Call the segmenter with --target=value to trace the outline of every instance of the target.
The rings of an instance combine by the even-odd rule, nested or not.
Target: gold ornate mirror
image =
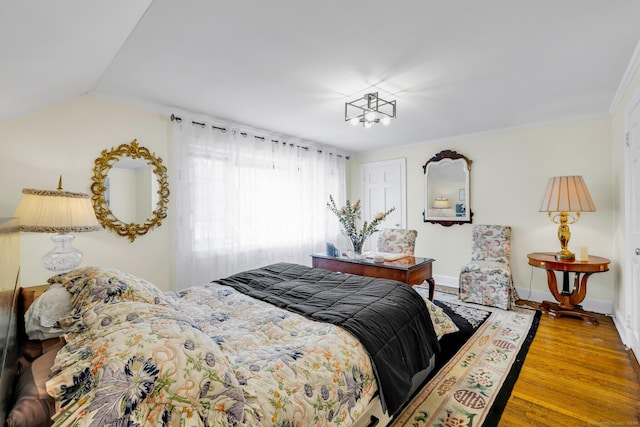
[[[154,227],[159,226],[166,215],[169,193],[167,170],[161,160],[134,139],[131,143],[102,151],[101,156],[95,160],[94,172],[91,188],[93,204],[96,216],[103,227],[109,229],[119,235],[128,237],[131,242]]]

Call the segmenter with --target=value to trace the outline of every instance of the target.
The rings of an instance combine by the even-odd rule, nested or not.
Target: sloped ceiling
[[[327,0],[316,2],[293,0],[181,0],[112,0],[104,3],[81,0],[38,1],[22,0],[4,3],[0,15],[0,120],[5,120],[80,94],[92,92],[122,100],[204,115],[330,145],[356,152],[524,125],[606,114],[640,38],[640,0],[419,0],[394,2],[375,0]],[[376,90],[383,99],[398,101],[398,117],[390,125],[370,128],[353,127],[344,121],[344,103]]]
[[[93,90],[141,18],[151,1],[112,0],[104,2],[73,0],[41,1],[35,0],[3,1],[0,12],[0,120],[6,120]]]

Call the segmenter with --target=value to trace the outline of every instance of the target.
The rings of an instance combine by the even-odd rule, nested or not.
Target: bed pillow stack
[[[42,341],[59,337],[63,333],[59,326],[58,319],[70,316],[72,309],[71,295],[60,283],[55,283],[50,287],[30,305],[25,314],[25,331],[29,339]]]

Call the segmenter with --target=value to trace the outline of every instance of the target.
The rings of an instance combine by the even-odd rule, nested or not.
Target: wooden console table
[[[552,317],[570,316],[582,318],[586,322],[594,325],[598,323],[595,317],[583,311],[579,304],[583,301],[586,295],[588,278],[594,273],[608,271],[609,259],[595,256],[589,256],[587,261],[579,261],[557,260],[553,252],[539,252],[528,254],[529,264],[533,266],[546,269],[549,289],[558,303],[543,301],[539,308]],[[555,271],[562,272],[563,276],[562,292],[558,290]],[[569,272],[575,273],[573,289],[569,289]]]
[[[429,284],[429,299],[433,300],[435,285],[435,281],[432,276],[432,264],[434,260],[429,258],[413,257],[407,257],[392,261],[386,261],[382,263],[376,263],[369,259],[364,259],[358,260],[345,257],[334,257],[323,254],[312,254],[312,266],[315,268],[321,268],[333,271],[371,277],[388,279],[403,282],[411,286],[422,284],[426,280]]]

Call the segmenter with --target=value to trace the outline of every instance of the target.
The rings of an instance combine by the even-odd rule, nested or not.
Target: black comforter
[[[289,263],[280,263],[240,273],[214,282],[232,287],[245,294],[302,315],[313,320],[327,322],[340,326],[358,338],[369,353],[379,385],[382,404],[393,415],[409,397],[412,377],[418,372],[427,368],[432,355],[439,351],[438,341],[424,301],[415,291],[405,284],[393,281],[332,272]]]

